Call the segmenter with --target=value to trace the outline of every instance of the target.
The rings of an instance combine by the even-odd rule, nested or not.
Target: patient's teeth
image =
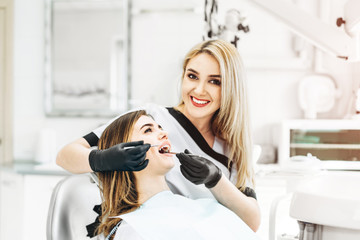
[[[159,149],[159,153],[163,154],[164,153],[168,153],[170,150],[170,146],[169,145],[165,145],[163,146]]]

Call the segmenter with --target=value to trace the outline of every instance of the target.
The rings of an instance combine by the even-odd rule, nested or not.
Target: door
[[[0,0],[0,164],[3,163],[12,161],[12,100],[12,39],[13,39],[12,35],[13,29],[12,31],[13,1],[11,0]]]
[[[5,9],[0,7],[0,162],[1,164],[4,160],[3,140],[4,136],[4,95],[5,74],[4,67],[5,69],[4,57],[5,37]]]

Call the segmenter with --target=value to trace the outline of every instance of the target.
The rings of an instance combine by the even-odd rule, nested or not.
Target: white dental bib
[[[147,201],[136,210],[132,212],[118,216],[118,218],[122,218],[123,222],[120,226],[114,239],[127,239],[127,236],[121,236],[121,225],[125,222],[144,240],[178,239],[197,240],[225,239],[229,240],[234,239],[248,239],[246,240],[259,239],[256,235],[237,215],[213,199],[204,199],[192,200],[168,191],[164,191],[155,195]]]

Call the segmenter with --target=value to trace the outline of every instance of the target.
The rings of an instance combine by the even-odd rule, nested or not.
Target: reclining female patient
[[[254,232],[234,213],[213,199],[202,199],[194,200],[172,193],[166,183],[165,175],[174,165],[173,155],[170,153],[171,147],[167,134],[145,111],[141,110],[122,115],[106,128],[99,140],[99,148],[103,150],[119,143],[142,140],[152,146],[148,151],[146,157],[149,161],[147,167],[141,171],[136,172],[126,171],[121,172],[113,171],[98,173],[100,182],[103,201],[102,208],[102,218],[98,231],[111,239],[119,240],[124,239],[194,239],[198,240],[205,239],[258,239]]]

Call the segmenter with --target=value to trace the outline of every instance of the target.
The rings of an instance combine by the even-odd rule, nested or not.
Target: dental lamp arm
[[[334,26],[332,26],[321,21],[317,18],[307,13],[288,1],[280,0],[250,0],[248,1],[258,6],[278,19],[297,34],[306,39],[319,48],[332,55],[348,61],[360,61],[360,48],[359,37],[355,37],[351,38],[346,32],[339,29]]]

